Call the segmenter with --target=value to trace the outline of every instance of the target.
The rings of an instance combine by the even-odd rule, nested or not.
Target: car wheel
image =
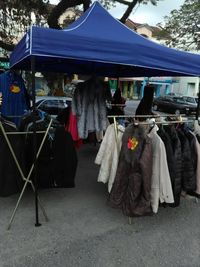
[[[176,109],[178,110],[175,110],[175,114],[178,115],[180,115],[180,110]]]
[[[153,109],[154,111],[158,111],[158,107],[155,103],[155,105],[153,105]]]

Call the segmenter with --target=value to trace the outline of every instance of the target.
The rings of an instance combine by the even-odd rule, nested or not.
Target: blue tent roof
[[[33,26],[25,36],[21,40],[11,55],[10,62],[12,68],[30,70],[31,66],[31,56],[35,56],[36,60],[36,71],[46,71],[85,74],[91,74],[96,73],[100,75],[113,77],[166,76],[200,76],[200,55],[180,51],[163,46],[149,40],[139,35],[114,18],[96,1],[81,17],[67,28],[63,30],[58,30]]]

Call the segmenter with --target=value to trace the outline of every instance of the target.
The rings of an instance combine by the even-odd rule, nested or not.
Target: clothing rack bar
[[[108,106],[116,106],[123,107],[121,106],[125,107],[127,105],[125,104],[111,104],[107,103]]]
[[[107,118],[159,118],[164,117],[162,118],[167,117],[183,117],[186,115],[184,114],[176,115],[172,114],[166,115],[138,115],[132,114],[134,115],[108,115]]]
[[[156,124],[155,125],[159,124],[166,125],[181,123],[189,123],[187,122],[191,123],[189,122],[193,123],[194,121],[195,120],[185,121],[178,120],[180,121],[176,120],[178,121],[169,121],[155,122],[133,122],[134,125],[152,125]]]
[[[4,132],[8,135],[19,135],[30,134],[34,134],[34,132]],[[46,131],[36,131],[35,133],[37,134],[46,133]]]

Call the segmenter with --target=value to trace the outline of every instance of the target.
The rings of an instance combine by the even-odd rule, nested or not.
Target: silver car
[[[69,97],[65,97],[47,96],[40,96],[36,97],[36,107],[41,110],[49,114],[53,117],[55,117],[65,108],[71,105],[72,100],[73,99]]]

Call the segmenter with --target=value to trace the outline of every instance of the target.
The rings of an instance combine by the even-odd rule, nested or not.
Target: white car
[[[44,111],[54,117],[56,117],[60,112],[61,111],[68,106],[70,106],[72,101],[72,98],[68,97],[64,97],[48,96],[36,96],[36,107],[41,110]]]

